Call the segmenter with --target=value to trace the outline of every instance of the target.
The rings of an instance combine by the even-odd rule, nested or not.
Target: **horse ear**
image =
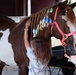
[[[76,6],[76,2],[74,4],[73,2],[70,6],[72,7],[72,9]]]
[[[65,1],[61,3],[59,3],[59,8],[61,8],[62,9],[63,7],[64,9],[67,4],[68,0]]]

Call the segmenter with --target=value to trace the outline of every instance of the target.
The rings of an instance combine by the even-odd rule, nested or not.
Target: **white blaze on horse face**
[[[13,50],[10,43],[8,42],[8,38],[10,33],[9,29],[7,29],[4,31],[0,30],[0,34],[1,32],[3,34],[0,40],[0,60],[6,63],[6,64],[11,66],[12,65],[16,65],[15,61],[14,60],[14,55]]]
[[[76,25],[72,24],[69,20],[67,22],[67,17],[66,16],[62,16],[62,20],[63,19],[66,21],[68,28],[69,26],[70,32],[75,32],[76,30]],[[73,35],[74,41],[74,48],[76,51],[76,34]]]

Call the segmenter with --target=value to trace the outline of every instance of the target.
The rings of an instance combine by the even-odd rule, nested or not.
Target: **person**
[[[25,30],[24,33],[24,41],[25,47],[27,51],[26,54],[29,59],[29,64],[28,69],[29,67],[29,71],[28,75],[50,75],[48,64],[49,61],[51,57],[50,47],[48,42],[46,42],[43,38],[39,37],[35,37],[30,41],[32,42],[29,42],[28,33],[29,30],[28,29],[31,23],[30,19],[29,21],[26,22],[26,26],[24,30]]]

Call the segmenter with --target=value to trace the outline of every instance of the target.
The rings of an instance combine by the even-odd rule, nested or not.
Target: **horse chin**
[[[70,50],[69,49],[70,55],[75,55],[76,53],[76,47],[72,46],[74,45],[69,44],[68,46]]]

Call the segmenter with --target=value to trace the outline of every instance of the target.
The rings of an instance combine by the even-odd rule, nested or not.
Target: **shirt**
[[[29,70],[29,74],[27,75],[50,75],[49,68],[47,65],[48,65],[48,61],[47,63],[43,64],[39,61],[36,60],[36,57],[34,53],[33,52],[32,48],[28,47],[27,49],[27,53],[26,53],[29,59],[29,67],[28,65]]]

